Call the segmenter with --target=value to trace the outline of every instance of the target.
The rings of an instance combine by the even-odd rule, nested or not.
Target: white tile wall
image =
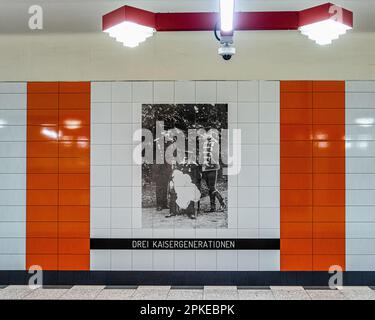
[[[26,94],[27,86],[26,82],[1,82],[0,85],[0,94],[16,94],[14,93],[21,94]]]
[[[175,90],[174,95],[175,99],[175,103],[195,103],[196,99],[196,93],[195,82],[193,81],[176,81],[174,87]]]
[[[142,81],[140,82],[95,82],[92,86],[91,188],[91,237],[122,237],[126,238],[147,237],[247,238],[268,237],[279,237],[279,166],[279,81],[160,81],[152,82]],[[135,165],[132,158],[133,146],[132,133],[135,128],[140,128],[142,103],[196,103],[228,103],[228,120],[230,128],[240,128],[242,132],[242,170],[239,176],[229,178],[228,202],[229,208],[228,229],[181,229],[177,231],[164,229],[142,229],[141,208],[141,168]],[[113,250],[102,252],[95,251],[91,259],[91,267],[96,270],[108,269],[113,270],[261,270],[279,270],[279,252],[268,252],[263,255],[257,251],[192,251]]]
[[[199,103],[216,103],[217,101],[217,82],[215,81],[197,81],[196,84],[196,102]]]
[[[238,102],[250,102],[252,101],[256,103],[259,101],[259,81],[238,81]]]
[[[26,225],[26,115],[26,102],[27,100],[26,83],[8,83],[4,82],[0,84],[0,270],[25,270]]]
[[[237,254],[238,267],[237,268],[238,271],[256,271],[260,270],[259,267],[259,251],[257,250],[239,250]]]
[[[174,252],[171,250],[160,250],[156,251],[153,251],[153,269],[156,270],[173,270],[174,266]]]
[[[111,250],[110,253],[110,270],[115,271],[128,270],[132,270],[132,252],[129,250]]]
[[[217,252],[216,250],[212,250],[206,251],[208,250],[201,251],[197,250],[196,253],[196,270],[199,271],[216,271],[217,267]]]
[[[278,250],[263,250],[259,252],[259,269],[265,271],[279,271],[280,269],[280,254]]]
[[[112,101],[113,103],[122,102],[132,102],[132,83],[130,82],[112,82]]]
[[[173,103],[174,101],[174,82],[172,81],[163,81],[159,82],[154,82],[154,92],[153,101],[155,104],[162,103]]]
[[[91,250],[90,253],[90,270],[95,271],[100,271],[111,270],[110,257],[110,251],[108,250]]]
[[[375,253],[374,249],[375,241],[375,153],[375,81],[346,81],[346,88],[346,189],[346,265],[348,271],[371,271],[375,270]]]

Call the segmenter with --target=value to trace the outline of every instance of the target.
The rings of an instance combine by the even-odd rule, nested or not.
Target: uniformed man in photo
[[[204,136],[205,140],[203,144],[203,153],[202,176],[203,180],[205,181],[207,185],[209,190],[210,204],[210,209],[204,212],[214,212],[218,211],[222,212],[226,209],[226,205],[224,200],[217,188],[217,184],[218,172],[220,170],[219,155],[219,141],[213,135],[210,131]],[[220,205],[219,210],[216,210],[216,199],[218,200]]]

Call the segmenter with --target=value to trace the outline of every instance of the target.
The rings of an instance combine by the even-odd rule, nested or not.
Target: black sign
[[[94,250],[280,250],[280,239],[198,239],[168,239],[164,238],[158,239],[129,239],[111,238],[113,239],[105,238],[94,238],[90,240],[90,248]]]

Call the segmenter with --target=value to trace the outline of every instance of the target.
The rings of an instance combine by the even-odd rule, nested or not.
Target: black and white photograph
[[[225,159],[227,155],[228,104],[142,104],[142,129],[149,134],[143,134],[142,195],[142,228],[166,229],[181,228],[195,228],[212,229],[228,227],[228,180]]]

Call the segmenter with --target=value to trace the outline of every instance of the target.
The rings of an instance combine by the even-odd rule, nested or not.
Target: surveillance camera
[[[223,46],[219,48],[218,53],[222,58],[226,61],[230,60],[235,53],[236,53],[236,49],[232,46],[227,44],[224,44]]]

